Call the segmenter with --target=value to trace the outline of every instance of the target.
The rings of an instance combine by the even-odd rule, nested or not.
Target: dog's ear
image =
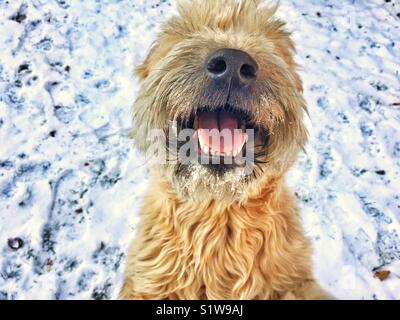
[[[138,76],[140,80],[144,80],[150,74],[151,70],[159,61],[163,59],[179,40],[177,36],[165,32],[158,36],[158,40],[153,43],[145,59],[139,66],[135,68],[135,72],[137,76]]]
[[[136,74],[140,80],[144,80],[148,75],[150,70],[150,66],[152,65],[153,60],[155,60],[154,56],[155,52],[159,46],[159,45],[156,41],[151,47],[144,61],[138,66],[134,70]]]
[[[297,90],[301,93],[303,92],[303,87],[302,82],[299,76],[296,71],[297,65],[294,60],[294,56],[296,51],[294,44],[290,37],[290,33],[285,31],[281,31],[277,33],[276,32],[274,41],[275,49],[280,57],[284,60],[293,74],[296,85]]]
[[[294,77],[296,83],[296,87],[301,94],[303,91],[303,87],[302,82],[299,76],[296,71],[297,65],[294,60],[294,56],[296,52],[294,44],[291,38],[291,33],[284,30],[283,28],[285,23],[280,20],[276,20],[272,22],[273,26],[267,33],[268,39],[272,40],[274,44],[275,49],[277,56],[283,59],[288,66]]]
[[[294,44],[291,38],[291,33],[285,30],[285,22],[279,19],[274,17],[279,7],[279,0],[274,5],[266,7],[260,7],[261,13],[264,17],[265,21],[268,21],[265,30],[268,39],[272,40],[274,44],[277,55],[282,58],[289,67],[293,74],[296,82],[296,87],[300,93],[304,92],[302,82],[296,71],[297,66],[294,60],[294,56],[296,52]]]

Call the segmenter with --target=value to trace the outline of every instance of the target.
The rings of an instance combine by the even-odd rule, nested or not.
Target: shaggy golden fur
[[[316,284],[311,270],[310,245],[303,233],[294,197],[285,186],[284,175],[305,143],[308,135],[302,121],[306,108],[302,95],[302,85],[293,60],[294,46],[281,21],[273,17],[276,8],[263,7],[259,0],[182,0],[178,2],[179,15],[168,20],[144,63],[136,69],[142,86],[134,106],[132,135],[138,148],[147,154],[152,179],[145,199],[135,240],[127,255],[125,281],[119,297],[126,299],[322,299],[331,297]],[[268,129],[268,141],[264,131],[258,131],[255,137],[257,160],[250,177],[244,175],[240,167],[224,175],[215,175],[202,165],[182,166],[178,161],[161,165],[153,162],[150,149],[149,131],[155,128],[166,130],[169,121],[186,119],[200,106],[215,108],[226,103],[224,95],[212,95],[208,93],[209,84],[202,67],[207,56],[219,48],[233,48],[245,51],[257,61],[259,68],[256,84],[247,94],[232,93],[229,102],[253,113],[255,123]]]

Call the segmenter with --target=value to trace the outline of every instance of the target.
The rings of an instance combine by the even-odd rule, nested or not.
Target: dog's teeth
[[[203,148],[204,144],[205,146],[202,135],[199,133],[197,134],[199,142],[201,147]]]
[[[198,138],[200,145],[200,146],[202,150],[205,154],[209,154],[210,152],[210,150],[208,146],[205,142],[203,136],[200,134],[198,134]]]
[[[248,137],[247,133],[244,133],[244,138],[241,140],[243,140],[240,146],[237,148],[236,153],[234,156],[235,156],[240,153],[242,152],[244,146],[248,139]]]
[[[243,144],[247,142],[248,140],[248,135],[244,130],[243,136],[244,134],[244,143]]]

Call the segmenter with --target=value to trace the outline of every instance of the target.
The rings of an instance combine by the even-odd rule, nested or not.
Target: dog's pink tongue
[[[201,147],[209,147],[213,151],[228,154],[237,154],[242,148],[247,138],[247,133],[241,133],[238,129],[238,120],[234,114],[223,111],[218,112],[204,112],[199,115],[199,126],[198,133]]]

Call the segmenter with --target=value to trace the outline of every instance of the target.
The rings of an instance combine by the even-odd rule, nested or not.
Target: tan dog
[[[119,297],[126,299],[322,299],[330,297],[315,282],[311,268],[310,245],[303,233],[294,195],[285,186],[284,175],[306,142],[307,133],[302,121],[306,108],[302,93],[302,84],[293,61],[294,47],[288,32],[284,31],[284,23],[273,17],[276,8],[261,7],[259,0],[190,0],[178,2],[179,16],[169,19],[143,64],[136,69],[142,86],[134,106],[132,135],[138,148],[147,154],[152,179],[144,204],[136,238],[127,256],[125,280]],[[252,174],[246,174],[244,165],[185,163],[170,158],[164,165],[154,162],[150,132],[157,128],[169,133],[169,121],[176,121],[175,130],[193,129],[201,150],[198,155],[221,158],[242,153],[249,137],[244,135],[224,149],[204,138],[203,131],[212,127],[229,132],[241,128],[254,130]],[[160,139],[156,144],[161,149],[170,147]]]

